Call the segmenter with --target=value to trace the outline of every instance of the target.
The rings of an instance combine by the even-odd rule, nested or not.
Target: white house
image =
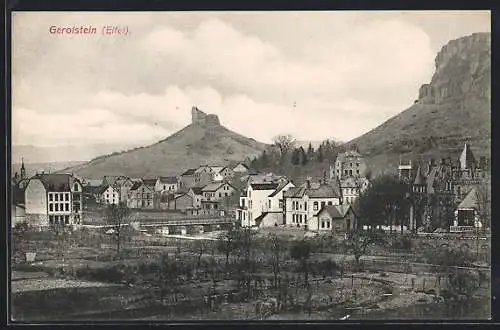
[[[250,227],[256,225],[255,220],[258,217],[263,213],[268,203],[268,197],[278,188],[278,183],[250,183],[247,188],[240,197],[240,204],[238,210],[237,209],[238,218],[241,222],[241,227]]]
[[[341,205],[341,194],[336,187],[328,185],[323,182],[316,183],[312,183],[308,180],[302,186],[288,189],[283,195],[285,203],[285,224],[288,226],[295,226],[300,227],[304,226],[308,228],[309,221],[314,217],[321,208],[327,205]]]
[[[172,193],[176,192],[179,188],[179,183],[177,177],[171,176],[165,177],[161,177],[161,176],[156,179],[155,187],[154,188],[155,192],[166,193]]]
[[[77,225],[81,224],[82,218],[82,185],[78,179],[69,174],[41,174],[35,176],[30,179],[25,191],[25,217],[28,224],[40,226],[46,226],[55,224],[72,225]]]
[[[369,180],[365,178],[359,177],[348,177],[340,181],[340,188],[341,188],[343,204],[353,204],[355,200],[359,197],[361,193],[367,189],[369,185]]]
[[[108,205],[112,204],[116,205],[119,204],[120,200],[120,193],[119,188],[116,188],[112,186],[108,185],[101,188],[99,192],[99,199],[102,204]]]

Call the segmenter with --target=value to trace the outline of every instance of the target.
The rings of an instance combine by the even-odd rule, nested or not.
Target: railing
[[[191,219],[187,219],[165,220],[160,220],[156,222],[141,223],[141,227],[161,226],[176,225],[197,225],[208,224],[206,225],[213,224],[223,224],[232,223],[236,220],[230,217],[224,218],[217,217],[219,218],[211,218]]]
[[[474,232],[475,229],[474,226],[450,226],[450,232]]]

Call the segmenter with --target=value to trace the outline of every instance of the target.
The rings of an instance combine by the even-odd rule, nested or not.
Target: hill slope
[[[491,33],[477,33],[451,41],[441,49],[435,60],[436,70],[430,83],[422,85],[419,91],[419,97],[412,106],[369,132],[347,143],[347,146],[356,144],[361,152],[367,156],[370,166],[375,173],[386,169],[395,171],[401,154],[403,159],[425,160],[431,157],[438,159],[449,156],[456,160],[465,142],[469,143],[476,156],[484,155],[490,158],[491,140]]]
[[[87,178],[100,178],[105,175],[124,175],[132,177],[144,177],[178,175],[190,167],[197,167],[202,164],[217,164],[225,165],[232,161],[243,161],[247,156],[252,157],[261,153],[268,145],[258,142],[253,139],[245,137],[230,130],[221,125],[217,116],[213,115],[208,115],[193,107],[192,112],[192,123],[169,137],[152,145],[106,156],[98,157],[83,165],[71,168],[65,171]]]

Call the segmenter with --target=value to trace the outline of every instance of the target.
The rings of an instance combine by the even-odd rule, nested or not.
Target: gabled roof
[[[248,170],[249,170],[249,168],[246,164],[242,163],[236,163],[233,167],[232,165],[232,169],[233,169],[239,166],[240,165],[244,167]]]
[[[177,178],[173,176],[169,176],[167,177],[159,177],[158,179],[160,183],[165,184],[176,184],[177,182]]]
[[[289,197],[296,198],[300,198],[306,195],[310,198],[340,198],[340,192],[336,188],[329,185],[317,183],[311,183],[308,189],[307,183],[299,187],[289,189],[284,193],[284,197],[291,198]]]
[[[222,166],[210,166],[210,169],[213,171],[211,172],[218,173],[224,169],[226,167]]]
[[[133,190],[137,190],[141,185],[142,187],[142,182],[135,181],[131,188],[130,187],[131,192]]]
[[[202,195],[202,191],[204,187],[191,187],[190,189],[192,190],[195,195]]]
[[[278,185],[278,186],[273,193],[272,193],[267,197],[273,197],[283,190],[289,183],[292,183],[289,181],[285,181],[287,182],[284,182]]]
[[[102,186],[98,191],[98,194],[103,194],[107,189],[111,187],[112,189],[116,191],[114,187],[110,185],[104,185],[106,186]]]
[[[192,168],[185,171],[185,172],[181,174],[181,176],[194,175],[197,169]]]
[[[226,182],[222,181],[224,182],[219,182],[211,183],[202,188],[202,191],[205,192],[210,192],[218,190],[221,186],[226,185],[226,184],[230,186],[234,189],[237,189],[228,182]]]
[[[47,191],[57,192],[61,192],[70,191],[70,187],[76,182],[80,181],[70,174],[38,174],[31,179],[39,179],[42,183]]]
[[[155,179],[144,179],[142,180],[144,185],[149,186],[154,186],[156,185],[156,181],[158,180]]]
[[[463,169],[465,168],[469,168],[472,165],[476,163],[475,157],[474,156],[470,148],[469,144],[466,143],[460,157],[460,164]]]
[[[350,208],[355,214],[354,210],[351,205],[347,204],[342,204],[344,205],[326,205],[321,208],[316,215],[317,217],[320,213],[325,212],[326,212],[333,218],[344,218],[347,214]]]
[[[274,190],[278,187],[278,183],[250,183],[250,187],[251,186],[253,190]]]
[[[182,194],[178,195],[173,199],[177,199],[182,197],[186,197],[186,196],[190,198],[191,199],[193,198],[189,195],[185,193]]]
[[[479,205],[477,190],[474,187],[465,197],[462,201],[458,206],[458,209],[478,209]]]

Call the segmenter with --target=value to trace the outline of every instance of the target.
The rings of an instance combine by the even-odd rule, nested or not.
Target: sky
[[[268,144],[277,134],[291,134],[299,140],[322,140],[328,138],[347,141],[367,132],[412,105],[418,94],[418,88],[432,78],[436,53],[450,40],[477,32],[490,32],[490,13],[486,11],[412,12],[325,12],[139,12],[135,13],[59,12],[14,12],[12,22],[12,144],[42,146],[88,146],[96,144],[147,145],[165,138],[190,123],[190,108],[195,105],[206,113],[217,113],[222,124],[232,130]],[[97,35],[56,35],[48,33],[51,26],[59,27],[86,26],[96,27]],[[101,35],[102,26],[127,27],[128,35]]]

